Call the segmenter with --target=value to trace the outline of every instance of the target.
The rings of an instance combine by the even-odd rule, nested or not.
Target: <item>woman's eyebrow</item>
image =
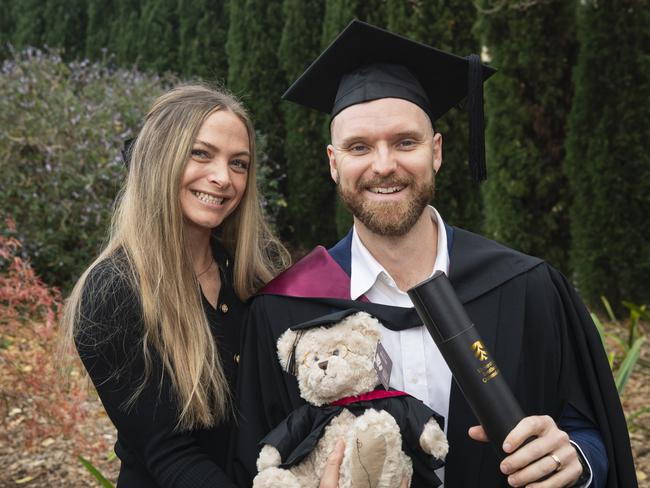
[[[209,148],[210,149],[214,152],[220,152],[219,148],[210,143],[207,142],[196,138],[195,143],[201,144]],[[247,150],[242,150],[232,155],[235,156],[250,156],[250,152]]]

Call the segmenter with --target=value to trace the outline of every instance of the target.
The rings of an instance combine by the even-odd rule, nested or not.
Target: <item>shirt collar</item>
[[[356,227],[353,227],[353,233],[351,247],[351,264],[350,291],[351,299],[355,300],[370,290],[375,284],[382,274],[392,279],[390,275],[385,269],[372,255],[361,241],[357,232]],[[428,206],[432,218],[437,225],[437,255],[431,275],[436,271],[440,270],[448,274],[449,266],[449,256],[447,246],[447,238],[445,225],[438,211],[433,206]]]

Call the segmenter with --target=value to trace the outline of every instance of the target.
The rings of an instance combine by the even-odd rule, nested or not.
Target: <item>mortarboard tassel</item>
[[[300,330],[296,332],[296,336],[292,345],[290,354],[287,362],[287,366],[286,371],[291,374],[295,376],[297,375],[296,355],[296,351],[297,345],[303,334],[304,330]]]
[[[482,65],[478,55],[473,54],[468,57],[469,66],[468,69],[468,101],[467,108],[469,116],[469,164],[473,179],[478,182],[484,181],[487,177],[485,154],[485,137],[483,95],[483,86]]]

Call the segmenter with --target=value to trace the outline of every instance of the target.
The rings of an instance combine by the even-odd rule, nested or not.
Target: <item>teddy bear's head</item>
[[[380,334],[379,322],[367,313],[360,312],[349,316],[332,325],[311,328],[303,331],[288,330],[278,339],[278,355],[283,368],[287,369],[292,355],[294,356],[296,373],[301,395],[305,400],[314,405],[320,406],[348,396],[354,396],[371,391],[380,383],[373,365]]]

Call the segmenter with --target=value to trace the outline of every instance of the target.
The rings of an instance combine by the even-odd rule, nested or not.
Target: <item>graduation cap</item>
[[[470,169],[475,181],[486,180],[483,99],[483,84],[496,70],[481,63],[478,55],[471,55],[466,58],[447,53],[355,19],[337,37],[287,90],[282,98],[335,116],[349,106],[383,98],[400,98],[414,103],[427,113],[432,123],[466,98],[470,122],[469,159]]]
[[[302,334],[307,330],[316,327],[324,327],[335,324],[341,321],[345,318],[358,312],[361,310],[349,308],[321,316],[316,318],[290,327],[290,330],[297,332],[295,339],[294,339],[287,363],[287,371],[295,376],[297,371],[296,367],[295,354],[298,343],[302,337]]]

